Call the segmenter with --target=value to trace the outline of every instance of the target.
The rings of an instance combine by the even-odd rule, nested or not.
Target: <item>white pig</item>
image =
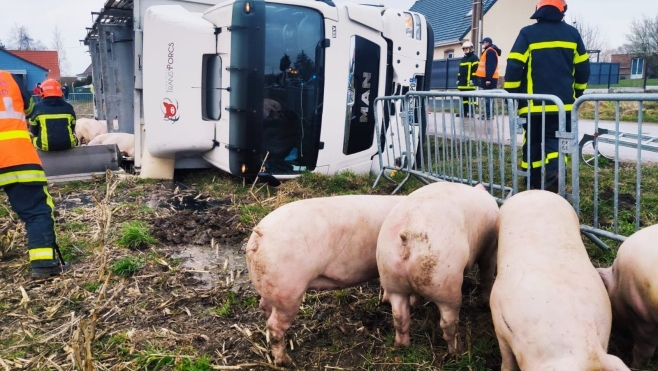
[[[75,133],[78,140],[78,143],[83,144],[88,143],[92,140],[97,136],[101,134],[107,133],[107,125],[105,120],[98,120],[87,118],[80,118],[76,120]]]
[[[611,308],[606,290],[597,272],[590,261],[580,235],[579,219],[569,202],[552,192],[536,190],[530,190],[514,195],[501,206],[496,278],[491,295],[491,312],[502,356],[501,370],[629,370],[620,359],[607,353],[611,324]]]
[[[409,307],[416,299],[416,295],[421,295],[436,304],[441,314],[440,325],[450,353],[461,349],[461,343],[458,338],[458,325],[462,294],[463,275],[477,262],[480,270],[483,300],[487,305],[494,277],[496,264],[497,222],[499,210],[496,200],[480,185],[473,187],[457,183],[440,182],[427,185],[412,193],[392,210],[383,224],[379,235],[376,255],[381,284],[384,290],[384,299],[391,302],[394,322],[396,346],[410,346],[410,313]]]
[[[304,293],[308,290],[330,290],[350,287],[378,277],[375,255],[378,233],[386,215],[405,196],[348,195],[301,200],[284,205],[267,215],[254,229],[246,246],[246,253],[249,275],[253,285],[261,296],[260,305],[266,316],[272,351],[276,364],[290,366],[293,362],[286,353],[284,336],[299,310]]]
[[[121,153],[125,156],[130,157],[134,157],[134,135],[126,133],[104,133],[106,134],[101,134],[94,138],[88,145],[96,145],[117,144]]]
[[[632,367],[640,369],[652,357],[658,345],[658,249],[656,245],[658,238],[658,225],[654,225],[636,232],[625,241],[620,247],[614,262],[610,268],[598,268],[599,273],[607,289],[611,301],[614,323],[622,327],[629,328],[634,342]]]

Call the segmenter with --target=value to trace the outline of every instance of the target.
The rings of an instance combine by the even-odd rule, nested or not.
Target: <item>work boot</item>
[[[56,265],[45,267],[32,267],[31,278],[34,279],[43,279],[51,277],[58,276],[62,273],[69,270],[71,268],[71,264],[69,262],[65,262],[62,265],[58,260]]]

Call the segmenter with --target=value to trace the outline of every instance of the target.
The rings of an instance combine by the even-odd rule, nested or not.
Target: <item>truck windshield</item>
[[[282,4],[267,3],[265,15],[265,62],[263,118],[263,151],[269,153],[265,166],[267,171],[276,174],[292,174],[314,169],[317,162],[321,124],[324,80],[324,23],[322,15],[313,9]]]

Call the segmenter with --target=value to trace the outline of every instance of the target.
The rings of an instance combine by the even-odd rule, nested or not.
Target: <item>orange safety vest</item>
[[[22,183],[45,184],[47,180],[39,157],[31,142],[30,136],[25,118],[24,104],[20,89],[13,77],[6,71],[0,70],[0,187],[16,183]]]
[[[497,59],[498,57],[497,53],[494,50],[491,46],[486,49],[483,52],[480,59],[478,66],[478,68],[474,75],[481,78],[486,78],[486,64],[487,52],[490,48],[492,51],[493,49],[496,54]],[[496,64],[496,68],[492,77],[494,79],[498,79],[499,77],[499,73],[498,64]]]

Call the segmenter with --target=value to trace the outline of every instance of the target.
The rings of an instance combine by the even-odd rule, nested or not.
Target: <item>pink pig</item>
[[[87,118],[80,118],[76,120],[75,131],[76,136],[78,140],[78,143],[83,144],[88,143],[92,140],[97,136],[101,134],[107,133],[107,124],[105,120],[98,120]]]
[[[620,359],[607,353],[611,324],[611,307],[605,288],[590,260],[581,239],[579,219],[571,205],[562,197],[547,191],[531,190],[514,195],[503,204],[500,211],[497,274],[491,295],[490,305],[494,325],[502,356],[501,371],[518,370],[629,370]]]
[[[614,324],[629,328],[634,341],[632,367],[640,369],[652,357],[658,345],[658,250],[655,245],[658,240],[658,225],[654,225],[636,232],[625,241],[620,247],[612,267],[597,269],[608,291],[612,306]]]
[[[419,294],[437,304],[441,316],[440,325],[450,353],[462,348],[458,336],[458,324],[462,295],[463,276],[477,262],[479,267],[484,302],[488,304],[490,291],[493,283],[496,263],[497,225],[499,210],[496,200],[480,185],[473,187],[457,183],[440,182],[428,185],[412,193],[392,210],[382,226],[377,245],[377,262],[385,299],[391,302],[393,314],[396,346],[409,346],[410,306]]]
[[[129,157],[134,157],[134,144],[135,139],[133,134],[125,133],[106,133],[99,135],[90,141],[88,145],[97,145],[116,144],[123,155]]]
[[[390,210],[402,200],[403,196],[348,195],[301,200],[284,205],[267,215],[254,229],[246,246],[246,253],[249,275],[253,285],[261,296],[260,307],[265,313],[271,344],[271,349],[277,365],[292,366],[292,361],[286,353],[284,336],[299,310],[304,293],[308,290],[330,290],[350,287],[378,277],[375,255],[378,234],[382,223]]]

